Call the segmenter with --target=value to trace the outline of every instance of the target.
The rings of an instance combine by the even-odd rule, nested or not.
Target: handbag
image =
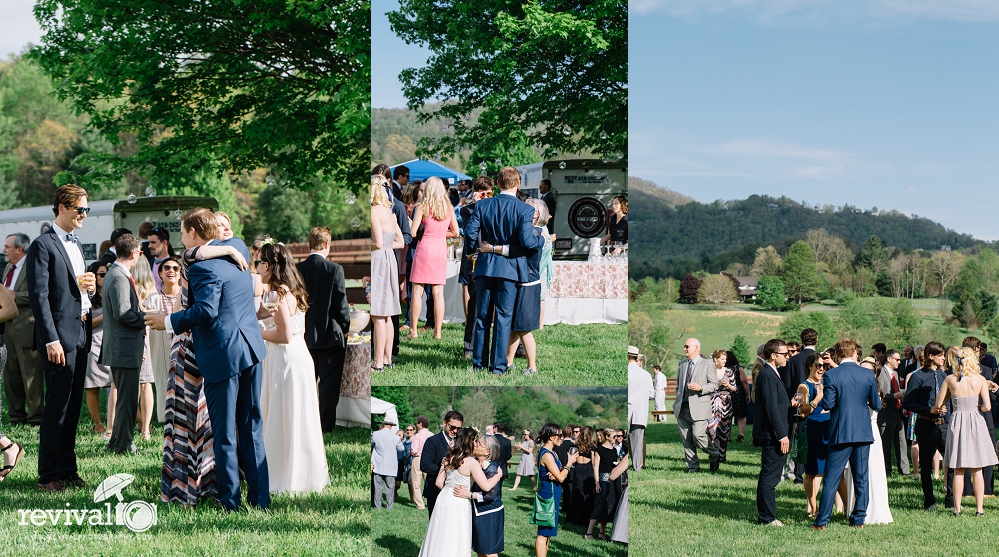
[[[555,513],[554,490],[552,496],[546,499],[540,496],[539,492],[535,492],[535,498],[530,520],[530,524],[550,528],[555,526]],[[538,464],[536,474],[536,485],[540,485],[540,467],[541,453],[539,453]]]
[[[794,436],[790,453],[792,461],[798,464],[806,465],[808,443],[807,432],[803,431]]]

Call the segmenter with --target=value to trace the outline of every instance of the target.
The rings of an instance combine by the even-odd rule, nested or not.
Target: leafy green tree
[[[857,264],[868,269],[876,276],[887,267],[889,260],[889,255],[887,247],[881,239],[875,235],[871,235],[865,241],[857,258]]]
[[[395,405],[400,426],[410,423],[414,423],[415,417],[412,413],[412,409],[410,403],[410,388],[407,386],[371,386],[371,396],[375,397]],[[372,424],[374,428],[381,425]],[[431,425],[434,421],[431,417]]]
[[[275,184],[267,187],[260,195],[257,202],[259,210],[263,216],[263,231],[270,235],[278,241],[288,243],[301,242],[305,240],[311,227],[310,217],[311,205],[308,194],[303,191],[285,188]]]
[[[583,418],[591,417],[596,415],[596,410],[593,403],[588,399],[583,399],[583,401],[576,407],[575,412],[578,417]]]
[[[469,158],[465,171],[469,175],[476,176],[483,172],[494,177],[503,166],[516,166],[539,162],[542,160],[529,144],[523,132],[515,131],[510,138],[492,137],[488,140],[476,145]],[[485,162],[485,169],[481,166]]]
[[[797,241],[790,247],[788,255],[783,264],[780,277],[783,281],[786,294],[800,303],[805,300],[813,299],[818,291],[821,281],[817,272],[814,251],[810,245],[803,241]]]
[[[979,301],[979,309],[976,313],[976,317],[981,324],[986,324],[991,322],[996,316],[999,311],[999,297],[985,289],[978,291],[977,297]]]
[[[907,344],[917,345],[920,341],[919,334],[920,320],[911,301],[906,298],[857,298],[842,308],[834,321],[837,327],[839,335],[852,338],[865,348],[879,342],[885,343],[889,348],[900,349]]]
[[[469,0],[461,2],[401,0],[399,10],[388,15],[392,30],[407,43],[425,46],[433,53],[424,67],[405,69],[400,76],[410,110],[421,110],[430,99],[447,99],[438,110],[421,114],[421,122],[440,117],[453,119],[454,134],[421,143],[425,155],[453,153],[465,145],[489,144],[494,137],[509,137],[512,132],[525,132],[531,144],[546,151],[545,157],[588,150],[604,155],[627,153],[627,6],[618,0],[597,0],[586,3],[530,0]],[[481,109],[477,121],[469,117]]]
[[[740,364],[746,367],[750,367],[751,357],[751,348],[745,337],[741,335],[736,335],[733,340],[731,350],[739,360]]]
[[[778,337],[787,341],[800,341],[800,334],[803,329],[810,328],[816,331],[818,335],[818,342],[817,347],[824,348],[831,346],[838,340],[836,328],[831,318],[825,312],[795,312],[782,321],[778,331]]]
[[[761,247],[756,250],[754,259],[750,271],[750,276],[758,278],[765,276],[776,276],[780,274],[783,262],[782,259],[773,246]]]
[[[40,0],[33,9],[43,32],[41,44],[30,54],[59,85],[57,98],[71,100],[75,109],[91,117],[90,123],[109,143],[118,145],[124,136],[133,134],[138,144],[133,155],[93,153],[86,160],[96,166],[82,175],[66,175],[60,179],[98,185],[133,168],[152,174],[176,167],[236,171],[268,166],[294,187],[309,188],[319,179],[357,186],[364,183],[370,159],[370,2],[261,0],[251,3],[229,0],[208,3],[189,0],[173,2],[136,2],[129,0]]]
[[[756,298],[756,303],[765,309],[771,311],[781,311],[788,303],[785,293],[784,285],[780,278],[772,276],[764,276],[759,279],[758,288]]]
[[[703,280],[697,294],[698,302],[713,304],[717,307],[722,304],[728,304],[737,302],[739,298],[737,290],[729,276],[723,275],[710,275]]]

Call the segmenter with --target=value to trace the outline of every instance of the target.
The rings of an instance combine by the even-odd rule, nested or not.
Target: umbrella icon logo
[[[133,501],[125,504],[121,491],[135,480],[134,475],[122,473],[111,476],[104,480],[96,489],[94,495],[94,502],[101,502],[116,496],[118,502],[115,508],[115,524],[125,526],[134,532],[144,532],[157,523],[157,509],[154,505],[144,501]]]

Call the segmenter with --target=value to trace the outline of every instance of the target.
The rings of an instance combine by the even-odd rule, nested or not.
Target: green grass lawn
[[[809,529],[802,486],[785,481],[777,487],[777,516],[786,526],[781,528],[756,526],[756,485],[760,467],[760,452],[749,442],[729,445],[728,460],[717,473],[686,474],[682,447],[675,423],[671,417],[668,424],[651,423],[647,431],[648,467],[641,472],[630,472],[630,557],[650,557],[664,555],[739,555],[837,556],[844,555],[884,556],[959,555],[995,555],[999,549],[996,531],[999,526],[999,499],[985,499],[985,517],[975,519],[973,498],[964,498],[964,516],[956,518],[942,508],[943,484],[935,481],[939,510],[933,514],[922,510],[922,493],[918,482],[911,477],[902,478],[897,474],[889,479],[889,498],[894,524],[872,525],[860,530],[848,527],[845,515],[834,515],[827,531],[816,532]]]
[[[426,510],[417,510],[409,496],[407,484],[402,484],[393,510],[373,510],[371,525],[372,540],[371,557],[418,557],[429,519]],[[505,515],[504,550],[501,556],[534,556],[534,544],[537,533],[537,526],[529,524],[529,517],[533,504],[534,493],[529,480],[524,477],[517,491],[510,492],[515,477],[511,475],[504,484],[502,495]],[[559,526],[559,534],[550,540],[549,557],[625,557],[629,555],[627,546],[615,542],[582,539],[586,528],[562,524],[561,516]],[[511,463],[511,473],[517,468]]]
[[[120,457],[106,452],[106,442],[91,432],[89,416],[81,417],[77,448],[79,474],[89,485],[81,489],[69,488],[64,493],[48,494],[37,490],[38,429],[25,426],[11,427],[5,413],[3,432],[26,447],[27,455],[0,486],[0,538],[11,555],[121,556],[134,555],[325,555],[359,556],[370,552],[370,514],[368,505],[369,433],[365,428],[338,428],[324,437],[332,482],[323,492],[303,497],[273,496],[269,511],[245,510],[227,515],[215,501],[200,504],[191,511],[160,502],[160,484],[162,428],[154,424],[153,437],[161,442],[136,441],[141,453]],[[129,473],[137,479],[122,491],[125,502],[141,500],[156,504],[159,522],[145,533],[134,533],[122,526],[63,525],[21,526],[19,509],[84,509],[103,508],[103,503],[94,503],[94,491],[105,478],[118,473]],[[246,484],[241,490],[245,501]]]
[[[515,359],[515,367],[502,377],[487,372],[477,373],[472,372],[471,360],[463,357],[464,324],[444,324],[441,340],[434,339],[431,331],[421,332],[417,339],[410,340],[403,337],[394,369],[372,374],[372,385],[418,385],[429,386],[480,385],[622,385],[627,383],[626,353],[627,339],[627,326],[623,324],[548,325],[542,330],[533,331],[538,346],[537,355],[538,373],[527,378],[521,374],[526,365],[526,359]]]

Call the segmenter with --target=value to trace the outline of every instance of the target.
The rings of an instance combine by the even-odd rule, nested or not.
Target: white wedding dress
[[[870,448],[868,465],[869,475],[869,502],[864,524],[886,524],[894,522],[889,506],[887,480],[882,442],[877,423],[877,413],[870,410],[874,441]],[[855,504],[853,475],[848,465],[845,470],[848,498],[847,506],[849,515]]]
[[[292,338],[288,345],[265,342],[266,354],[263,364],[260,400],[263,425],[263,437],[268,467],[270,489],[272,493],[298,493],[319,492],[330,483],[329,473],[320,421],[317,386],[314,365],[304,338],[305,326],[305,313],[298,311],[291,316]]]
[[[472,514],[470,500],[455,497],[452,490],[457,486],[464,486],[470,490],[471,478],[461,474],[456,470],[447,472],[445,485],[438,496],[419,555],[419,557],[467,557],[471,556],[472,538]],[[433,481],[428,476],[427,481]]]

